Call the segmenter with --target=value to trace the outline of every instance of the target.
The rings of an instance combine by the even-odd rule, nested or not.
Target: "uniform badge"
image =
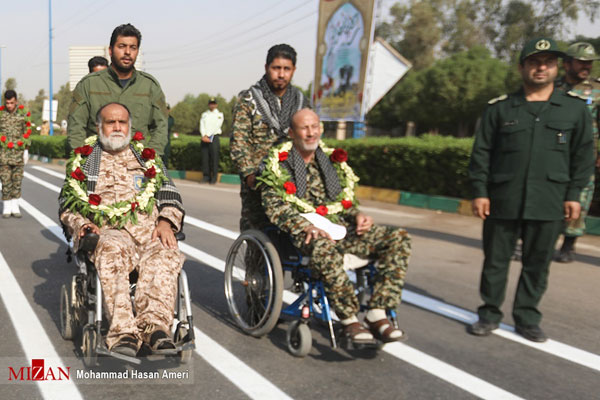
[[[557,143],[560,144],[566,144],[567,140],[567,139],[566,135],[562,132],[559,132],[557,135]]]
[[[535,46],[536,49],[541,51],[548,50],[551,46],[550,42],[548,40],[542,39],[537,42]]]
[[[134,175],[133,180],[134,186],[137,191],[141,190],[142,188],[143,183],[144,185],[145,179],[144,175]]]
[[[518,124],[518,120],[512,120],[510,121],[505,121],[503,124],[503,126],[513,126]]]

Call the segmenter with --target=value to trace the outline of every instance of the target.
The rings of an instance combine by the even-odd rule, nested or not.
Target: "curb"
[[[390,189],[365,186],[358,186],[356,193],[358,200],[371,200],[414,207],[422,208],[468,216],[473,216],[471,208],[471,200],[448,197],[408,192]],[[203,177],[202,173],[197,171],[167,170],[171,178],[201,182]],[[593,217],[589,216],[585,218],[586,226],[586,234],[595,235],[600,235],[600,217]],[[239,175],[235,174],[225,174],[219,173],[217,181],[221,183],[239,185],[240,181]],[[61,165],[65,165],[67,160],[61,159],[53,159],[43,156],[31,155],[31,159],[46,163]]]

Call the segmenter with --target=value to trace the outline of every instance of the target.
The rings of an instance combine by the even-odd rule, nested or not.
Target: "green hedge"
[[[351,139],[340,141],[325,139],[326,145],[345,148],[349,155],[349,163],[360,178],[360,184],[370,186],[393,189],[424,194],[466,198],[471,196],[467,175],[467,171],[473,139],[425,135],[418,138],[383,138]],[[183,135],[171,141],[171,152],[168,169],[200,171],[200,137]],[[53,158],[65,158],[66,136],[32,136],[31,153]],[[229,157],[229,138],[221,138],[220,172],[235,174],[235,169]],[[596,190],[595,202],[599,200],[600,190]],[[596,182],[600,182],[599,175]]]

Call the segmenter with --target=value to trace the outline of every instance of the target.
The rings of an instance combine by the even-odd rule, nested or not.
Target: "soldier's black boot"
[[[554,260],[558,262],[565,263],[569,263],[574,261],[574,255],[575,251],[574,247],[577,236],[565,236],[561,247],[559,251],[555,255]]]

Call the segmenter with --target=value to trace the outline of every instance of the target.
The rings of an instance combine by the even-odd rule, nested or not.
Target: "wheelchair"
[[[108,322],[103,318],[102,289],[99,276],[88,256],[95,249],[99,239],[97,234],[89,232],[80,240],[80,245],[78,249],[70,249],[75,256],[75,260],[78,271],[73,277],[70,284],[63,284],[61,288],[60,311],[60,326],[63,339],[76,341],[80,343],[84,364],[88,369],[99,365],[99,356],[108,356],[139,365],[142,361],[139,355],[144,355],[150,360],[163,358],[167,356],[176,356],[181,364],[188,363],[195,348],[190,293],[187,277],[185,271],[181,269],[178,279],[178,284],[172,328],[173,340],[177,348],[170,350],[161,350],[159,354],[152,354],[152,350],[142,348],[137,357],[132,357],[108,350],[103,339],[108,330]],[[137,273],[135,269],[129,276],[130,283],[129,287],[131,300],[133,304],[137,279]],[[185,240],[185,235],[181,231],[175,235],[178,241]]]
[[[253,229],[242,232],[232,245],[227,256],[224,277],[224,288],[229,310],[234,322],[244,333],[256,337],[261,337],[269,333],[284,316],[292,320],[286,331],[286,341],[288,352],[297,357],[305,357],[312,349],[312,336],[309,324],[312,318],[328,326],[331,347],[335,349],[339,347],[360,349],[369,348],[380,349],[384,344],[376,339],[371,344],[356,344],[343,334],[343,330],[334,328],[334,320],[325,291],[323,283],[315,277],[309,267],[310,258],[301,254],[300,250],[293,246],[289,235],[272,226],[262,231]],[[374,264],[368,260],[363,260],[351,255],[345,255],[345,262],[350,261],[353,265],[347,272],[355,286],[355,292],[360,304],[361,311],[365,311],[367,299],[372,293],[376,270]],[[399,328],[395,310],[387,310],[388,317],[395,327]],[[284,275],[286,271],[292,279],[289,290],[284,288]],[[283,305],[284,297],[288,305]]]

